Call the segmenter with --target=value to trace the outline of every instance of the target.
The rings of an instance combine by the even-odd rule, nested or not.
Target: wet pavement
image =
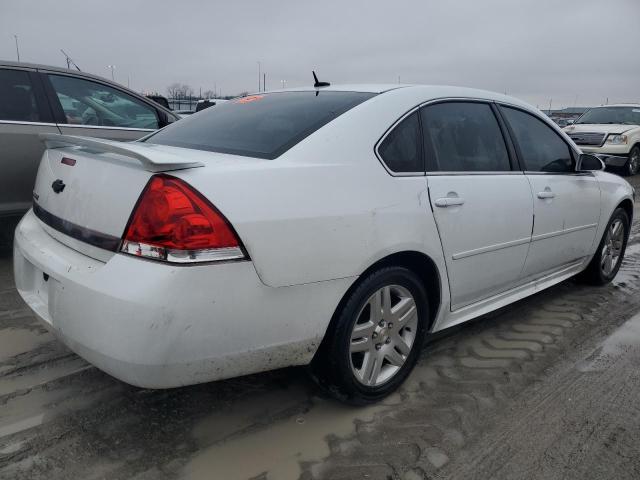
[[[322,397],[300,367],[196,386],[162,391],[138,389],[111,378],[70,352],[37,322],[14,290],[10,254],[0,254],[0,479],[270,479],[467,479],[640,478],[640,255],[640,223],[635,222],[623,267],[613,284],[599,289],[569,281],[433,339],[425,348],[418,365],[401,390],[378,405],[362,408],[347,407]]]

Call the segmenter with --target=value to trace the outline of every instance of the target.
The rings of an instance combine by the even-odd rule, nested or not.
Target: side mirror
[[[587,154],[581,154],[578,159],[576,171],[598,171],[605,170],[605,165],[603,161],[595,155]]]

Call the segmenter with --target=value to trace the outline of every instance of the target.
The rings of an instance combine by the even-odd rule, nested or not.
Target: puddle
[[[8,328],[0,330],[0,363],[20,354],[28,352],[45,343],[52,341],[53,337],[50,333],[46,332],[39,333],[33,330],[14,328]]]
[[[595,372],[604,370],[617,358],[624,354],[629,353],[635,350],[640,350],[640,314],[636,314],[615,331],[588,357],[579,364],[577,368],[582,372]]]
[[[75,357],[68,361],[46,364],[38,369],[30,370],[28,374],[19,373],[21,374],[4,377],[1,376],[2,369],[0,369],[0,397],[15,392],[36,387],[77,373],[93,367],[89,366],[85,361],[78,357]]]
[[[40,425],[43,423],[44,413],[42,413],[21,420],[4,426],[0,426],[0,438]]]
[[[207,419],[193,430],[196,438],[219,439],[234,429],[246,427],[250,430],[207,447],[185,466],[184,477],[195,480],[217,478],[228,480],[252,478],[265,473],[268,480],[282,480],[297,479],[301,473],[300,463],[319,461],[330,454],[327,439],[329,435],[344,437],[354,433],[356,420],[367,422],[373,420],[374,414],[389,408],[390,399],[381,404],[360,408],[341,405],[336,402],[314,399],[306,412],[296,412],[284,418],[277,419],[266,425],[250,426],[260,419],[260,411],[273,412],[284,408],[275,408],[280,401],[281,407],[291,406],[295,409],[296,397],[301,398],[294,392],[281,392],[279,396],[267,398],[265,408],[261,394],[248,402],[254,405],[240,405],[227,415],[218,414]],[[270,420],[265,413],[264,421]]]

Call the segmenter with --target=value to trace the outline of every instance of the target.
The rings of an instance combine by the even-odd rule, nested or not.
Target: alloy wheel
[[[633,175],[637,174],[640,166],[640,149],[634,148],[630,154],[629,159],[627,164],[628,174]]]
[[[349,352],[352,372],[357,380],[363,385],[371,387],[383,384],[396,375],[408,358],[416,337],[418,325],[418,311],[415,300],[407,288],[397,285],[388,285],[379,289],[370,296],[361,309],[352,329]]]
[[[601,268],[602,272],[606,277],[610,276],[618,264],[622,250],[624,239],[625,229],[621,220],[619,219],[615,219],[608,228],[601,254]]]

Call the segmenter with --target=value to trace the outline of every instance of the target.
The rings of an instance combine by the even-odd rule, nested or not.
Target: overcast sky
[[[173,82],[188,83],[196,91],[213,89],[215,83],[224,95],[258,90],[258,60],[267,75],[267,89],[279,88],[283,79],[292,87],[311,83],[311,69],[315,69],[321,78],[335,83],[398,83],[419,83],[473,86],[516,96],[546,109],[552,97],[554,108],[577,105],[597,105],[605,102],[640,101],[640,0],[328,0],[194,1],[140,0],[0,0],[0,59],[17,59],[13,34],[18,34],[21,60],[62,66],[67,64],[59,49],[63,48],[83,70],[107,77],[111,75],[107,65],[114,64],[116,81],[140,91],[157,91],[166,95],[166,87]]]

